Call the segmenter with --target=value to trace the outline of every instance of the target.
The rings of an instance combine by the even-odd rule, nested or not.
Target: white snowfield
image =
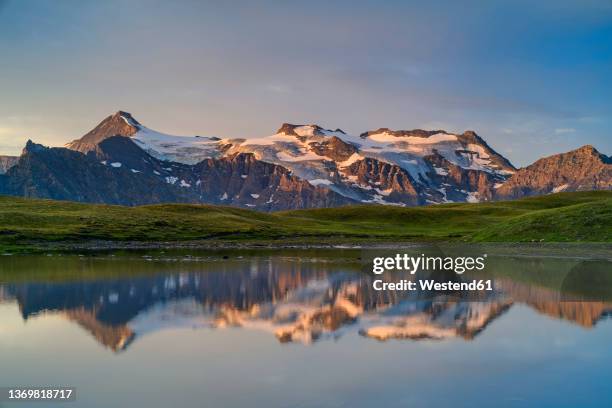
[[[170,135],[158,132],[136,123],[122,115],[122,120],[139,130],[131,137],[141,148],[152,156],[161,160],[178,162],[188,164],[195,164],[205,159],[219,156],[219,151],[218,144],[219,138],[213,137],[191,136],[180,136]]]
[[[491,158],[491,151],[484,145],[468,143],[457,134],[437,133],[427,137],[409,136],[400,136],[384,130],[363,137],[346,134],[341,131],[326,130],[314,125],[303,125],[292,128],[295,134],[277,133],[269,136],[244,139],[221,139],[214,137],[189,137],[164,134],[133,123],[127,118],[123,119],[140,130],[131,137],[142,149],[158,159],[189,164],[195,164],[207,158],[216,158],[241,153],[251,153],[259,160],[283,166],[299,177],[308,181],[313,185],[327,187],[345,196],[364,202],[375,202],[385,204],[398,204],[386,200],[388,194],[381,193],[374,184],[361,184],[347,172],[347,168],[358,161],[369,158],[396,165],[406,171],[416,183],[428,184],[434,176],[443,177],[448,175],[448,169],[433,165],[425,157],[437,154],[447,161],[462,168],[483,171],[504,178],[513,172],[511,168],[501,168]],[[357,152],[344,161],[337,161],[332,158],[318,153],[313,147],[329,141],[333,136],[355,147]],[[465,192],[464,201],[475,202],[480,201],[476,194]],[[445,196],[436,202],[449,202]]]

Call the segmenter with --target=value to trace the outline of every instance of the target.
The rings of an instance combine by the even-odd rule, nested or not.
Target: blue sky
[[[0,154],[17,154],[29,138],[48,145],[59,145],[81,136],[111,112],[125,109],[150,128],[174,134],[248,137],[272,134],[282,122],[314,123],[355,133],[382,127],[398,129],[443,128],[452,131],[475,130],[516,165],[526,165],[538,158],[592,143],[605,154],[612,154],[612,9],[611,1],[491,1],[469,2],[353,1],[297,2],[289,1],[231,2],[128,0],[88,1],[0,0]]]

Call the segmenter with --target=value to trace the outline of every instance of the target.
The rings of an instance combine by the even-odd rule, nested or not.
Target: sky
[[[156,1],[0,0],[0,154],[18,154],[28,139],[55,147],[82,136],[112,112],[124,109],[149,128],[172,134],[229,137],[259,137],[275,133],[283,122],[302,124],[311,123],[356,134],[382,127],[397,129],[444,129],[457,133],[471,128],[517,166],[528,165],[540,157],[591,144],[605,154],[612,155],[612,0],[498,1],[242,1]]]

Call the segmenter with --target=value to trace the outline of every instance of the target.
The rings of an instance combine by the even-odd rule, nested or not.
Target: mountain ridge
[[[590,145],[543,159],[518,170],[473,130],[455,134],[442,130],[395,130],[381,128],[354,136],[339,129],[331,130],[315,124],[304,125],[283,123],[274,135],[258,138],[229,139],[197,136],[174,136],[152,130],[143,125],[128,112],[119,111],[107,117],[82,137],[67,144],[63,149],[83,156],[46,148],[29,141],[20,158],[0,159],[0,193],[24,196],[129,205],[168,202],[226,204],[268,211],[303,208],[331,207],[359,203],[373,203],[406,206],[455,202],[474,202],[510,199],[561,191],[576,191],[592,189],[612,189],[612,161]],[[86,178],[98,177],[98,187]],[[146,185],[150,191],[143,191],[138,185]],[[104,193],[89,191],[98,188]],[[73,162],[71,166],[61,160]]]

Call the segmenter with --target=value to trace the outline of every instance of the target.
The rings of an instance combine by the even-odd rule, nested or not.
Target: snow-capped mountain
[[[136,143],[139,147],[152,156],[160,160],[178,162],[188,164],[195,164],[207,158],[217,157],[220,151],[218,147],[220,138],[214,137],[192,136],[178,136],[165,134],[149,129],[138,122],[130,113],[119,111],[106,118],[97,126],[81,138],[66,144],[67,148],[85,153],[95,150],[102,141],[114,136],[123,136],[128,137]]]
[[[206,203],[232,205],[268,211],[286,209],[324,207],[363,203],[373,203],[409,206],[453,202],[475,202],[562,191],[612,188],[611,159],[589,146],[542,161],[517,171],[508,160],[494,150],[473,131],[456,134],[441,130],[393,130],[382,128],[351,136],[340,129],[330,130],[317,125],[283,124],[273,135],[257,138],[231,138],[174,136],[152,130],[139,123],[130,113],[120,111],[108,117],[84,136],[67,144],[65,148],[49,148],[29,142],[20,158],[8,158],[0,173],[0,194],[129,205],[164,202]]]
[[[283,124],[275,134],[259,138],[237,139],[222,139],[215,137],[186,137],[169,135],[146,128],[128,113],[120,111],[108,117],[85,136],[68,144],[67,148],[87,154],[94,153],[109,164],[114,158],[102,153],[100,146],[106,140],[115,136],[123,136],[154,158],[166,162],[175,162],[176,166],[197,164],[210,159],[218,160],[242,154],[253,155],[256,160],[285,168],[291,175],[308,182],[313,187],[326,189],[344,198],[344,202],[404,205],[488,200],[492,198],[493,186],[504,182],[515,170],[508,161],[492,149],[474,132],[454,134],[441,130],[436,131],[412,130],[393,131],[383,128],[356,136],[347,134],[340,129],[329,130],[316,125]],[[174,174],[165,174],[168,166],[160,165],[153,169],[141,169],[137,163],[134,170],[156,174],[167,182],[189,188],[201,184],[201,180],[184,172],[180,178]],[[228,192],[222,191],[218,197],[227,201]],[[114,163],[122,163],[127,159],[115,157]],[[249,193],[262,197],[261,191]]]
[[[384,128],[357,136],[349,135],[339,129],[327,130],[315,125],[301,125],[283,124],[275,135],[254,139],[225,140],[223,145],[232,145],[224,154],[241,153],[253,153],[258,159],[283,166],[314,185],[324,185],[342,195],[360,202],[373,202],[385,204],[402,204],[411,205],[458,201],[477,201],[491,199],[491,190],[483,188],[483,178],[489,186],[502,182],[516,170],[507,160],[493,150],[474,131],[456,135],[441,130],[429,132],[421,130],[395,131]]]

